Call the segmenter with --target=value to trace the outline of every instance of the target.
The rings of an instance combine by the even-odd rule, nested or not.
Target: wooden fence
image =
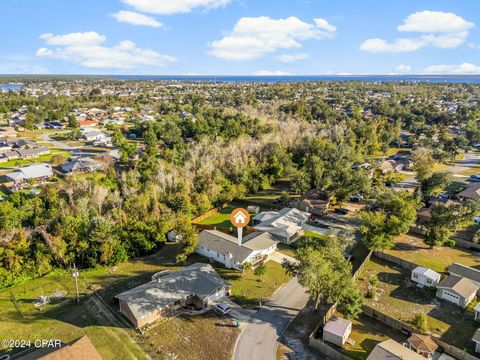
[[[389,316],[369,306],[364,304],[362,306],[362,310],[364,314],[373,318],[387,325],[396,330],[402,331],[402,332],[410,334],[414,332],[420,332],[412,326],[402,321]]]
[[[406,260],[401,259],[397,257],[383,252],[376,251],[375,250],[374,255],[379,258],[390,262],[400,266],[402,268],[410,271],[418,267],[418,265],[413,263]]]
[[[218,212],[223,209],[229,205],[229,203],[225,203],[221,205],[208,211],[201,215],[193,219],[192,219],[191,223],[193,224],[197,224],[207,218]]]
[[[358,268],[354,273],[352,277],[355,281],[356,281],[359,275],[360,275],[364,268],[370,260],[373,254],[373,251],[370,251],[364,260]]]
[[[444,350],[444,352],[450,355],[459,360],[478,360],[478,357],[472,356],[474,355],[469,354],[462,350],[444,342],[439,339],[435,338],[433,338],[436,343]]]
[[[351,358],[347,356],[326,344],[323,340],[315,338],[311,335],[310,334],[309,341],[309,346],[310,346],[325,355],[330,359],[337,360],[352,360]]]

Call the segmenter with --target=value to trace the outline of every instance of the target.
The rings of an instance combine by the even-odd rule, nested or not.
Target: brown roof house
[[[305,212],[320,216],[323,215],[328,208],[330,201],[329,197],[322,191],[317,189],[314,189],[309,191],[301,197],[291,202],[291,207],[292,207]]]
[[[82,337],[65,344],[63,344],[60,348],[50,347],[43,347],[18,358],[17,360],[83,360],[102,360],[102,358],[90,340],[86,335]]]
[[[413,333],[407,341],[409,348],[414,351],[418,354],[428,359],[432,358],[434,353],[439,346],[428,336]]]
[[[120,310],[130,321],[136,328],[140,328],[174,312],[183,306],[194,305],[198,307],[207,307],[211,301],[228,295],[231,287],[229,283],[218,275],[211,265],[202,263],[197,263],[176,271],[158,274],[158,276],[154,275],[153,280],[149,282],[122,293],[115,296],[119,300]]]
[[[441,281],[437,286],[437,291],[436,295],[437,297],[453,303],[464,308],[474,299],[479,289],[477,285],[467,278],[451,275]]]

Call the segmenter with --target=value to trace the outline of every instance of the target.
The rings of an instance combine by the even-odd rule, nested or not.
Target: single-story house
[[[435,286],[439,283],[441,279],[441,275],[438,273],[430,269],[418,266],[413,270],[412,271],[411,276],[411,280],[415,282],[421,287],[426,286],[428,287]]]
[[[19,168],[19,170],[8,174],[6,176],[13,181],[14,185],[15,184],[32,179],[47,179],[53,176],[52,167],[47,164],[44,163],[40,164],[35,164]]]
[[[93,172],[100,170],[104,167],[102,163],[90,157],[80,157],[82,158],[71,159],[60,166],[63,172],[68,173]]]
[[[441,281],[437,286],[437,290],[436,297],[449,301],[464,308],[474,299],[479,288],[477,285],[470,280],[466,278],[455,276],[450,275]]]
[[[18,360],[61,360],[65,359],[72,360],[102,360],[102,358],[88,337],[86,335],[64,344],[59,347],[51,346],[41,347],[24,355],[16,358]]]
[[[395,171],[396,162],[393,160],[386,160],[377,165],[376,170],[380,172],[382,174],[387,174],[387,173]]]
[[[467,278],[480,287],[480,271],[474,268],[470,267],[457,263],[453,263],[448,269],[448,273],[451,275]]]
[[[244,264],[249,263],[253,265],[263,260],[269,255],[275,251],[277,246],[277,242],[269,233],[255,232],[250,234],[242,239],[242,244],[239,245],[237,237],[215,230],[204,230],[199,235],[199,245],[196,252],[215,261],[225,265],[225,267],[240,270]]]
[[[273,237],[282,242],[286,243],[290,243],[296,240],[303,235],[303,225],[308,221],[312,214],[297,209],[285,208],[277,212],[262,212],[253,218],[254,224],[254,228],[259,231],[270,233]]]
[[[218,275],[210,264],[197,263],[173,272],[169,272],[157,277],[149,282],[114,296],[119,300],[120,310],[136,328],[140,328],[152,323],[184,306],[195,305],[202,308],[207,306],[214,300],[228,295],[231,287],[229,283]]]
[[[480,201],[480,183],[471,183],[463,190],[457,194],[458,197],[463,200],[468,200],[468,199]]]
[[[367,358],[367,360],[407,360],[424,360],[426,359],[412,350],[393,340],[389,339],[376,345],[372,352],[371,352]]]
[[[472,340],[475,344],[475,352],[479,353],[480,351],[480,329],[477,329],[477,330],[474,335],[472,339]]]
[[[407,340],[408,347],[415,352],[420,355],[428,359],[432,358],[435,351],[437,350],[438,346],[432,339],[431,337],[419,334],[413,333]]]
[[[348,320],[341,318],[337,317],[333,317],[324,325],[323,332],[323,340],[327,342],[327,341],[336,345],[342,348],[349,336],[352,330],[352,322]]]
[[[322,216],[328,208],[330,201],[329,197],[322,191],[318,189],[314,189],[309,191],[301,197],[291,202],[291,207],[295,208],[302,211],[313,214],[313,215]]]

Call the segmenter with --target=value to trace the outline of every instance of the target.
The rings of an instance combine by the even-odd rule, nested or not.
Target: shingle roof
[[[263,250],[269,248],[274,245],[278,243],[269,233],[261,232],[254,232],[243,238],[242,246],[252,250]]]
[[[460,197],[477,200],[480,200],[480,183],[472,183],[467,186],[464,190],[457,194]]]
[[[399,359],[418,360],[425,360],[425,358],[411,350],[399,343],[391,339],[390,339],[383,342],[376,345],[376,346],[367,358],[367,360],[392,360]]]
[[[438,345],[428,336],[413,333],[408,340],[417,351],[422,351],[430,353],[433,353],[438,347]]]
[[[458,294],[465,298],[469,297],[474,293],[478,291],[479,287],[470,280],[466,278],[462,277],[456,276],[451,275],[442,280],[437,286],[437,288],[443,288],[450,289],[454,291]]]
[[[90,340],[87,336],[82,336],[82,337],[65,344],[63,344],[61,348],[56,349],[53,347],[48,347],[40,348],[36,350],[18,358],[18,360],[35,360],[39,359],[44,360],[86,360],[84,359],[93,360],[102,360],[102,358]]]
[[[474,268],[462,265],[462,264],[457,263],[453,263],[448,269],[449,274],[467,278],[477,283],[480,283],[480,271]]]
[[[237,262],[241,263],[254,251],[244,246],[238,246],[238,239],[232,236],[216,230],[203,230],[199,235],[199,244],[204,247],[222,254],[226,254],[230,253]]]
[[[134,316],[138,319],[150,313],[191,295],[195,295],[203,299],[213,293],[218,289],[225,286],[229,286],[229,283],[218,275],[210,264],[197,263],[192,265],[158,278],[147,283],[134,288],[117,295],[115,297],[124,301],[128,304],[130,310]]]

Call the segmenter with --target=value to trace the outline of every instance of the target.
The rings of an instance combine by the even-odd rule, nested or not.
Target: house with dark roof
[[[100,170],[104,167],[101,162],[90,157],[79,157],[81,158],[70,159],[59,167],[64,171],[62,172],[69,173],[94,172]]]
[[[222,264],[226,267],[241,270],[242,266],[247,263],[254,265],[265,259],[269,255],[275,251],[278,243],[270,234],[261,232],[255,232],[248,235],[242,239],[241,245],[237,238],[228,234],[215,230],[204,230],[199,235],[199,245],[195,252]]]
[[[457,263],[453,263],[448,269],[448,273],[455,276],[467,278],[480,287],[480,270],[467,266]]]
[[[475,200],[480,201],[480,183],[471,183],[463,190],[457,194],[458,197],[463,200]]]
[[[477,285],[467,278],[451,275],[441,281],[437,286],[437,291],[436,295],[437,297],[453,303],[464,308],[474,299],[479,289]]]
[[[412,350],[428,359],[432,359],[434,352],[438,349],[438,345],[433,341],[431,337],[419,334],[413,333],[407,340],[408,347]]]
[[[152,281],[129,290],[115,296],[119,300],[120,310],[130,321],[136,328],[140,328],[152,323],[182,307],[190,305],[194,305],[201,308],[208,306],[211,302],[217,299],[228,295],[231,287],[229,283],[218,275],[211,265],[202,263],[197,263],[173,272],[162,273],[157,276],[154,275]]]
[[[292,201],[290,205],[292,207],[305,212],[313,214],[313,215],[322,216],[328,208],[330,200],[326,193],[318,189],[314,189],[309,191],[301,197]]]

